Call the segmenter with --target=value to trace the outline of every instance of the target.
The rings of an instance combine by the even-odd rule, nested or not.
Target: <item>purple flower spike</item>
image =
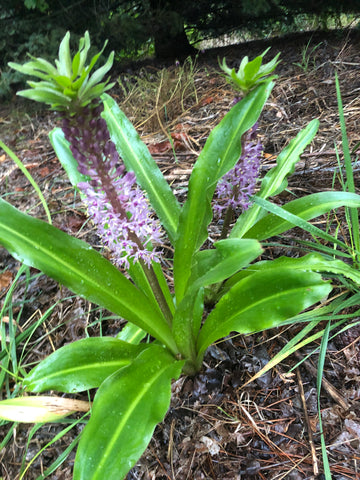
[[[136,261],[141,258],[146,265],[150,266],[152,261],[159,261],[159,252],[147,250],[146,247],[149,241],[159,243],[161,239],[159,226],[150,216],[147,202],[141,190],[135,184],[135,176],[127,174],[121,177],[109,179],[111,187],[116,193],[119,205],[115,206],[110,202],[107,194],[108,186],[104,185],[99,177],[95,186],[85,182],[78,185],[86,196],[85,202],[87,205],[89,214],[97,227],[103,242],[113,253],[115,262],[120,266],[129,267],[129,259]],[[95,180],[93,176],[91,184]],[[142,243],[141,247],[137,239]]]
[[[218,183],[216,191],[217,200],[214,206],[214,210],[219,216],[226,209],[231,208],[235,210],[240,208],[243,211],[249,208],[250,204],[249,198],[254,194],[255,186],[259,173],[263,147],[260,142],[256,142],[257,131],[257,123],[253,128],[247,132],[243,140],[242,153],[240,159],[233,169],[226,173]]]
[[[148,203],[142,192],[136,184],[136,178],[134,172],[125,172],[125,168],[121,163],[116,148],[110,138],[106,123],[100,116],[101,108],[99,106],[93,109],[83,109],[80,125],[75,117],[63,119],[63,129],[66,138],[71,144],[71,150],[78,163],[78,170],[90,180],[77,184],[85,195],[84,201],[88,208],[88,212],[96,226],[104,244],[110,249],[114,256],[115,263],[126,268],[130,267],[130,259],[135,262],[141,260],[150,268],[152,261],[159,262],[160,252],[150,249],[152,243],[161,243],[160,225],[151,218]]]

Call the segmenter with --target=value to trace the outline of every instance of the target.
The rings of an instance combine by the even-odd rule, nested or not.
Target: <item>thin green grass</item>
[[[342,101],[339,82],[337,74],[335,72],[335,81],[338,105],[340,124],[342,139],[342,147],[344,158],[344,163],[346,175],[346,184],[343,186],[351,193],[356,193],[353,170],[346,128]],[[357,267],[359,267],[360,257],[360,234],[358,210],[357,208],[348,208],[349,216],[348,228],[351,233],[350,237],[353,245],[353,257]]]
[[[330,480],[332,479],[328,457],[326,449],[326,444],[324,435],[322,422],[321,411],[320,399],[322,379],[329,338],[329,333],[331,330],[331,320],[329,320],[324,331],[321,342],[319,355],[317,377],[317,395],[318,417],[320,433],[321,445],[322,456],[323,462],[324,475],[326,480]]]
[[[27,471],[28,471],[37,458],[48,448],[52,446],[53,444],[59,440],[78,424],[85,421],[86,417],[90,414],[88,412],[78,419],[70,420],[70,425],[66,427],[49,441],[45,446],[41,448],[26,466],[25,465],[24,461],[26,457],[26,451],[23,457],[23,462],[21,470],[21,474],[18,480],[23,480]],[[72,450],[77,444],[81,436],[77,436],[59,457],[51,465],[42,476],[41,474],[37,479],[43,479],[47,478],[50,474],[54,472],[56,468],[64,462]],[[32,438],[35,434],[44,424],[36,424],[32,429],[28,437],[27,446],[28,447]],[[61,419],[61,423],[67,423],[67,422]]]
[[[39,197],[47,216],[49,224],[52,224],[51,215],[46,201],[39,187],[24,165],[18,157],[0,140],[0,146],[10,157],[16,164],[28,180],[32,186]]]
[[[304,73],[308,73],[310,67],[310,63],[311,61],[311,65],[315,70],[316,66],[315,62],[316,58],[315,54],[317,49],[321,46],[323,42],[320,42],[316,45],[310,49],[310,45],[312,38],[310,38],[306,45],[302,48],[301,57],[301,62],[297,62],[292,65],[294,65],[299,67],[302,69]]]

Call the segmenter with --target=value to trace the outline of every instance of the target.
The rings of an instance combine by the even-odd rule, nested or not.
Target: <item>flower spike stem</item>
[[[144,261],[140,258],[139,260],[140,264],[149,283],[156,299],[162,312],[170,327],[172,326],[172,314],[169,307],[159,283],[153,268],[154,267],[146,265]]]
[[[114,213],[122,220],[127,221],[128,219],[127,214],[122,205],[117,192],[111,180],[111,174],[109,177],[109,172],[104,163],[100,161],[97,165],[97,173],[101,186],[105,192],[108,200],[112,207]],[[150,262],[150,259],[145,260],[139,255],[138,260],[149,283],[161,310],[170,327],[172,324],[172,314],[163,293],[153,268]],[[143,243],[136,233],[132,230],[129,230],[127,234],[128,239],[135,247],[139,251],[143,251],[144,247]]]
[[[233,218],[234,212],[233,208],[230,206],[229,206],[226,211],[224,219],[224,221],[222,229],[220,236],[220,240],[227,238],[229,231],[231,222]]]

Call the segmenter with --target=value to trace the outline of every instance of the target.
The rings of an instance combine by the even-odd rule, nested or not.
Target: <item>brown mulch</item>
[[[158,426],[146,452],[128,476],[128,480],[254,479],[299,480],[323,478],[316,391],[316,369],[317,355],[313,355],[289,376],[287,371],[314,349],[314,344],[303,349],[254,382],[244,384],[271,359],[303,327],[295,325],[289,328],[228,339],[209,349],[201,373],[193,378],[183,377],[174,383],[172,404],[164,422]],[[316,47],[307,72],[296,66],[309,39],[309,34],[216,49],[199,55],[195,66],[194,85],[179,108],[179,98],[168,102],[165,116],[160,96],[140,99],[125,97],[121,87],[115,87],[112,94],[133,121],[181,201],[186,197],[186,186],[192,166],[212,129],[230,108],[234,94],[218,72],[217,57],[226,57],[229,65],[236,66],[244,54],[252,58],[271,46],[271,56],[281,51],[282,62],[277,69],[279,77],[259,122],[259,131],[264,147],[263,174],[275,164],[277,154],[314,118],[320,119],[320,130],[311,145],[302,156],[289,182],[288,191],[278,201],[338,187],[336,150],[341,151],[341,138],[335,90],[334,71],[339,76],[351,149],[357,150],[360,139],[360,35],[355,32],[314,33],[309,47]],[[65,176],[48,140],[47,134],[56,124],[56,116],[29,103],[13,99],[12,103],[0,109],[0,138],[16,152],[39,185],[53,214],[53,224],[97,247],[99,241]],[[330,341],[324,372],[326,387],[322,389],[321,403],[324,432],[332,475],[335,480],[360,479],[360,403],[360,357],[358,352],[360,328],[355,326]],[[53,281],[32,271],[31,281],[19,283],[14,294],[14,317],[20,310],[20,328],[26,328],[55,303],[64,298],[35,333],[30,343],[31,349],[23,360],[24,364],[36,363],[55,349],[88,333],[114,335],[123,323],[61,288]],[[0,453],[0,462],[3,480],[18,480],[23,456],[28,463],[64,426],[52,424],[40,428],[27,444],[32,425],[18,425],[15,430],[16,434]],[[44,211],[26,178],[7,156],[0,151],[0,190],[3,197],[22,210],[46,220]],[[27,480],[36,480],[73,440],[82,427],[77,427],[37,457],[23,478]],[[0,298],[2,302],[20,265],[4,249],[0,250],[0,280]],[[162,69],[157,63],[128,66],[120,77],[131,83],[141,67],[144,75],[157,76]],[[74,452],[49,478],[58,480],[71,478]],[[0,442],[6,436],[8,425],[0,426]],[[212,241],[219,233],[216,228],[211,231]],[[176,72],[176,65],[167,65],[170,72]],[[355,173],[355,182],[359,189],[359,176]]]

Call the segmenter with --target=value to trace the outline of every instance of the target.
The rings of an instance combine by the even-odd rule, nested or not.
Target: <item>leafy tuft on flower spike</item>
[[[44,59],[30,56],[32,60],[22,65],[13,62],[9,62],[10,67],[24,74],[36,77],[41,81],[27,81],[30,89],[19,91],[18,95],[37,101],[49,104],[53,110],[66,111],[71,114],[76,113],[79,108],[87,106],[115,84],[109,83],[109,79],[101,81],[113,65],[114,51],[110,54],[105,64],[90,75],[96,63],[104,50],[107,42],[105,42],[102,50],[92,57],[89,64],[85,66],[91,43],[89,34],[86,30],[84,37],[80,38],[78,52],[71,59],[70,46],[70,32],[67,32],[60,45],[58,57],[54,65]]]
[[[270,49],[270,47],[260,55],[250,62],[246,55],[242,60],[238,70],[236,73],[235,68],[232,69],[227,66],[225,58],[223,59],[222,63],[219,62],[220,67],[225,73],[227,77],[227,81],[232,84],[235,89],[246,95],[250,91],[258,85],[264,82],[277,78],[276,75],[269,77],[268,76],[276,67],[280,62],[276,60],[280,57],[280,52],[269,62],[262,65],[263,58]]]
[[[152,242],[159,243],[161,236],[160,226],[152,217],[146,197],[136,184],[136,178],[133,172],[126,173],[109,133],[105,120],[101,116],[103,106],[99,96],[114,85],[102,80],[112,66],[114,55],[113,51],[103,66],[90,74],[106,45],[106,41],[100,52],[93,56],[89,64],[85,65],[90,46],[90,39],[88,31],[80,40],[78,51],[72,59],[70,52],[70,34],[68,31],[60,45],[58,58],[55,62],[55,66],[41,58],[34,58],[23,65],[12,63],[8,65],[22,73],[40,78],[39,82],[28,81],[31,88],[17,93],[32,100],[49,104],[53,110],[60,111],[63,123],[62,129],[71,151],[78,164],[78,169],[88,180],[77,185],[83,191],[90,216],[96,225],[104,243],[111,251],[117,264],[129,268],[130,260],[134,262],[139,261],[150,268],[152,261],[159,262],[160,252],[152,248]]]

